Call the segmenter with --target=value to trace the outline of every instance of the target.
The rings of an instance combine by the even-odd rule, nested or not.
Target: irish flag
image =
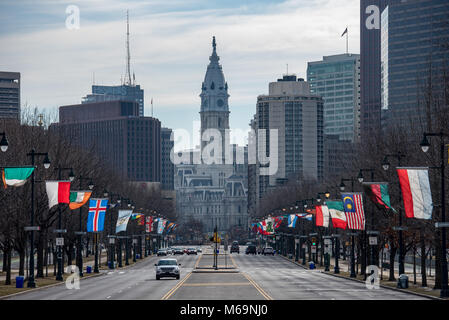
[[[403,200],[406,216],[408,218],[427,219],[431,219],[433,207],[430,185],[428,174],[428,168],[397,168]]]
[[[325,205],[318,205],[320,206],[315,206],[316,210],[316,226],[327,227],[329,226],[329,210],[327,206]]]
[[[60,203],[65,203],[69,204],[70,202],[70,181],[46,181],[46,189],[49,201],[49,209]]]
[[[28,178],[32,173],[34,171],[34,167],[8,167],[10,168],[5,168],[4,167],[2,176],[5,189],[9,186],[17,187],[22,186],[25,184]]]
[[[344,210],[343,202],[341,201],[326,201],[326,204],[328,208],[330,216],[331,216],[332,222],[333,227],[336,228],[346,229],[347,224],[346,217]]]
[[[70,196],[69,200],[70,200],[69,206],[70,210],[74,210],[79,208],[85,204],[89,199],[92,193],[92,191],[70,191]]]

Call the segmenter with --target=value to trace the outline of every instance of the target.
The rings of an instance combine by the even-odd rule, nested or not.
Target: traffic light
[[[312,237],[311,242],[312,242],[312,246],[316,246],[316,238],[314,237]]]

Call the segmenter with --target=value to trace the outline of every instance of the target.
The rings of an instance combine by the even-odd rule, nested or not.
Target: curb
[[[429,295],[414,292],[403,289],[396,288],[380,284],[380,288],[381,287],[385,289],[389,289],[395,291],[418,296],[428,298],[434,300],[447,300]],[[355,281],[361,283],[366,283],[362,280],[356,279],[328,272],[326,272],[322,270],[318,270],[320,273],[328,275],[347,280]],[[310,270],[304,266],[281,255],[280,256],[286,260],[295,264],[307,270]]]
[[[57,283],[43,286],[15,293],[3,296],[0,296],[0,300],[4,300],[9,298],[15,296],[35,291],[53,287],[65,284],[65,281],[61,281],[60,283]],[[84,277],[80,278],[80,281],[88,279],[106,275],[108,273],[106,272],[101,272],[97,274],[94,274],[88,277]],[[136,261],[134,264],[122,267],[123,268],[114,268],[113,270],[121,270],[126,269],[144,261],[145,259],[140,259],[140,261]],[[101,269],[104,270],[112,270],[112,269],[107,268],[109,269]],[[149,256],[145,258],[149,258],[153,256]]]

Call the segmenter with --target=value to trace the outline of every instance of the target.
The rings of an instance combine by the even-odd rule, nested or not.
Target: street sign
[[[138,240],[137,242],[137,239],[133,239],[133,244],[137,244]]]
[[[74,233],[76,234],[74,235],[84,235],[87,233],[85,232],[84,232],[80,231],[82,232],[78,231]]]
[[[109,241],[110,244],[115,244],[115,238],[110,238]]]
[[[369,245],[377,245],[377,237],[369,237]]]
[[[324,238],[324,244],[326,245],[330,245],[331,243],[331,239],[326,238],[325,240]]]
[[[409,229],[406,227],[393,227],[392,229],[396,231],[404,231]]]
[[[381,233],[378,231],[366,231],[366,234],[371,235],[378,235]]]
[[[435,225],[436,228],[440,228],[449,227],[449,222],[436,222]]]
[[[24,227],[24,230],[27,231],[38,231],[40,230],[40,226],[30,226],[28,227]]]
[[[67,233],[67,230],[65,229],[54,229],[53,232],[56,233]]]
[[[306,249],[306,244],[303,244],[302,247],[304,249]]]
[[[63,246],[64,244],[64,238],[56,238],[56,246]]]
[[[317,249],[316,251],[316,246],[311,246],[311,253],[316,253]]]

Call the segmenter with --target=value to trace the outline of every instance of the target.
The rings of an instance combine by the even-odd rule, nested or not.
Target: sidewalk
[[[406,264],[405,273],[409,278],[409,289],[397,289],[398,290],[407,291],[418,294],[439,298],[440,294],[440,289],[433,289],[435,282],[434,274],[431,276],[427,275],[427,287],[421,287],[421,276],[418,272],[418,267],[417,269],[416,284],[413,283],[413,264],[410,269],[410,264]],[[365,281],[364,276],[360,274],[360,266],[356,278],[350,278],[350,268],[349,259],[345,260],[339,259],[339,264],[340,274],[334,274],[335,259],[331,257],[329,271],[324,271],[325,267],[320,265],[319,262],[315,264],[316,269],[324,273],[347,278],[352,280]],[[398,264],[395,262],[395,281],[388,281],[389,277],[389,269],[383,269],[379,268],[380,285],[396,289],[397,288],[397,281],[399,277]],[[306,265],[302,265],[302,258],[297,263],[294,258],[293,259],[283,256],[285,258],[309,270],[308,256],[306,260]],[[356,267],[356,273],[357,271],[357,265]]]

